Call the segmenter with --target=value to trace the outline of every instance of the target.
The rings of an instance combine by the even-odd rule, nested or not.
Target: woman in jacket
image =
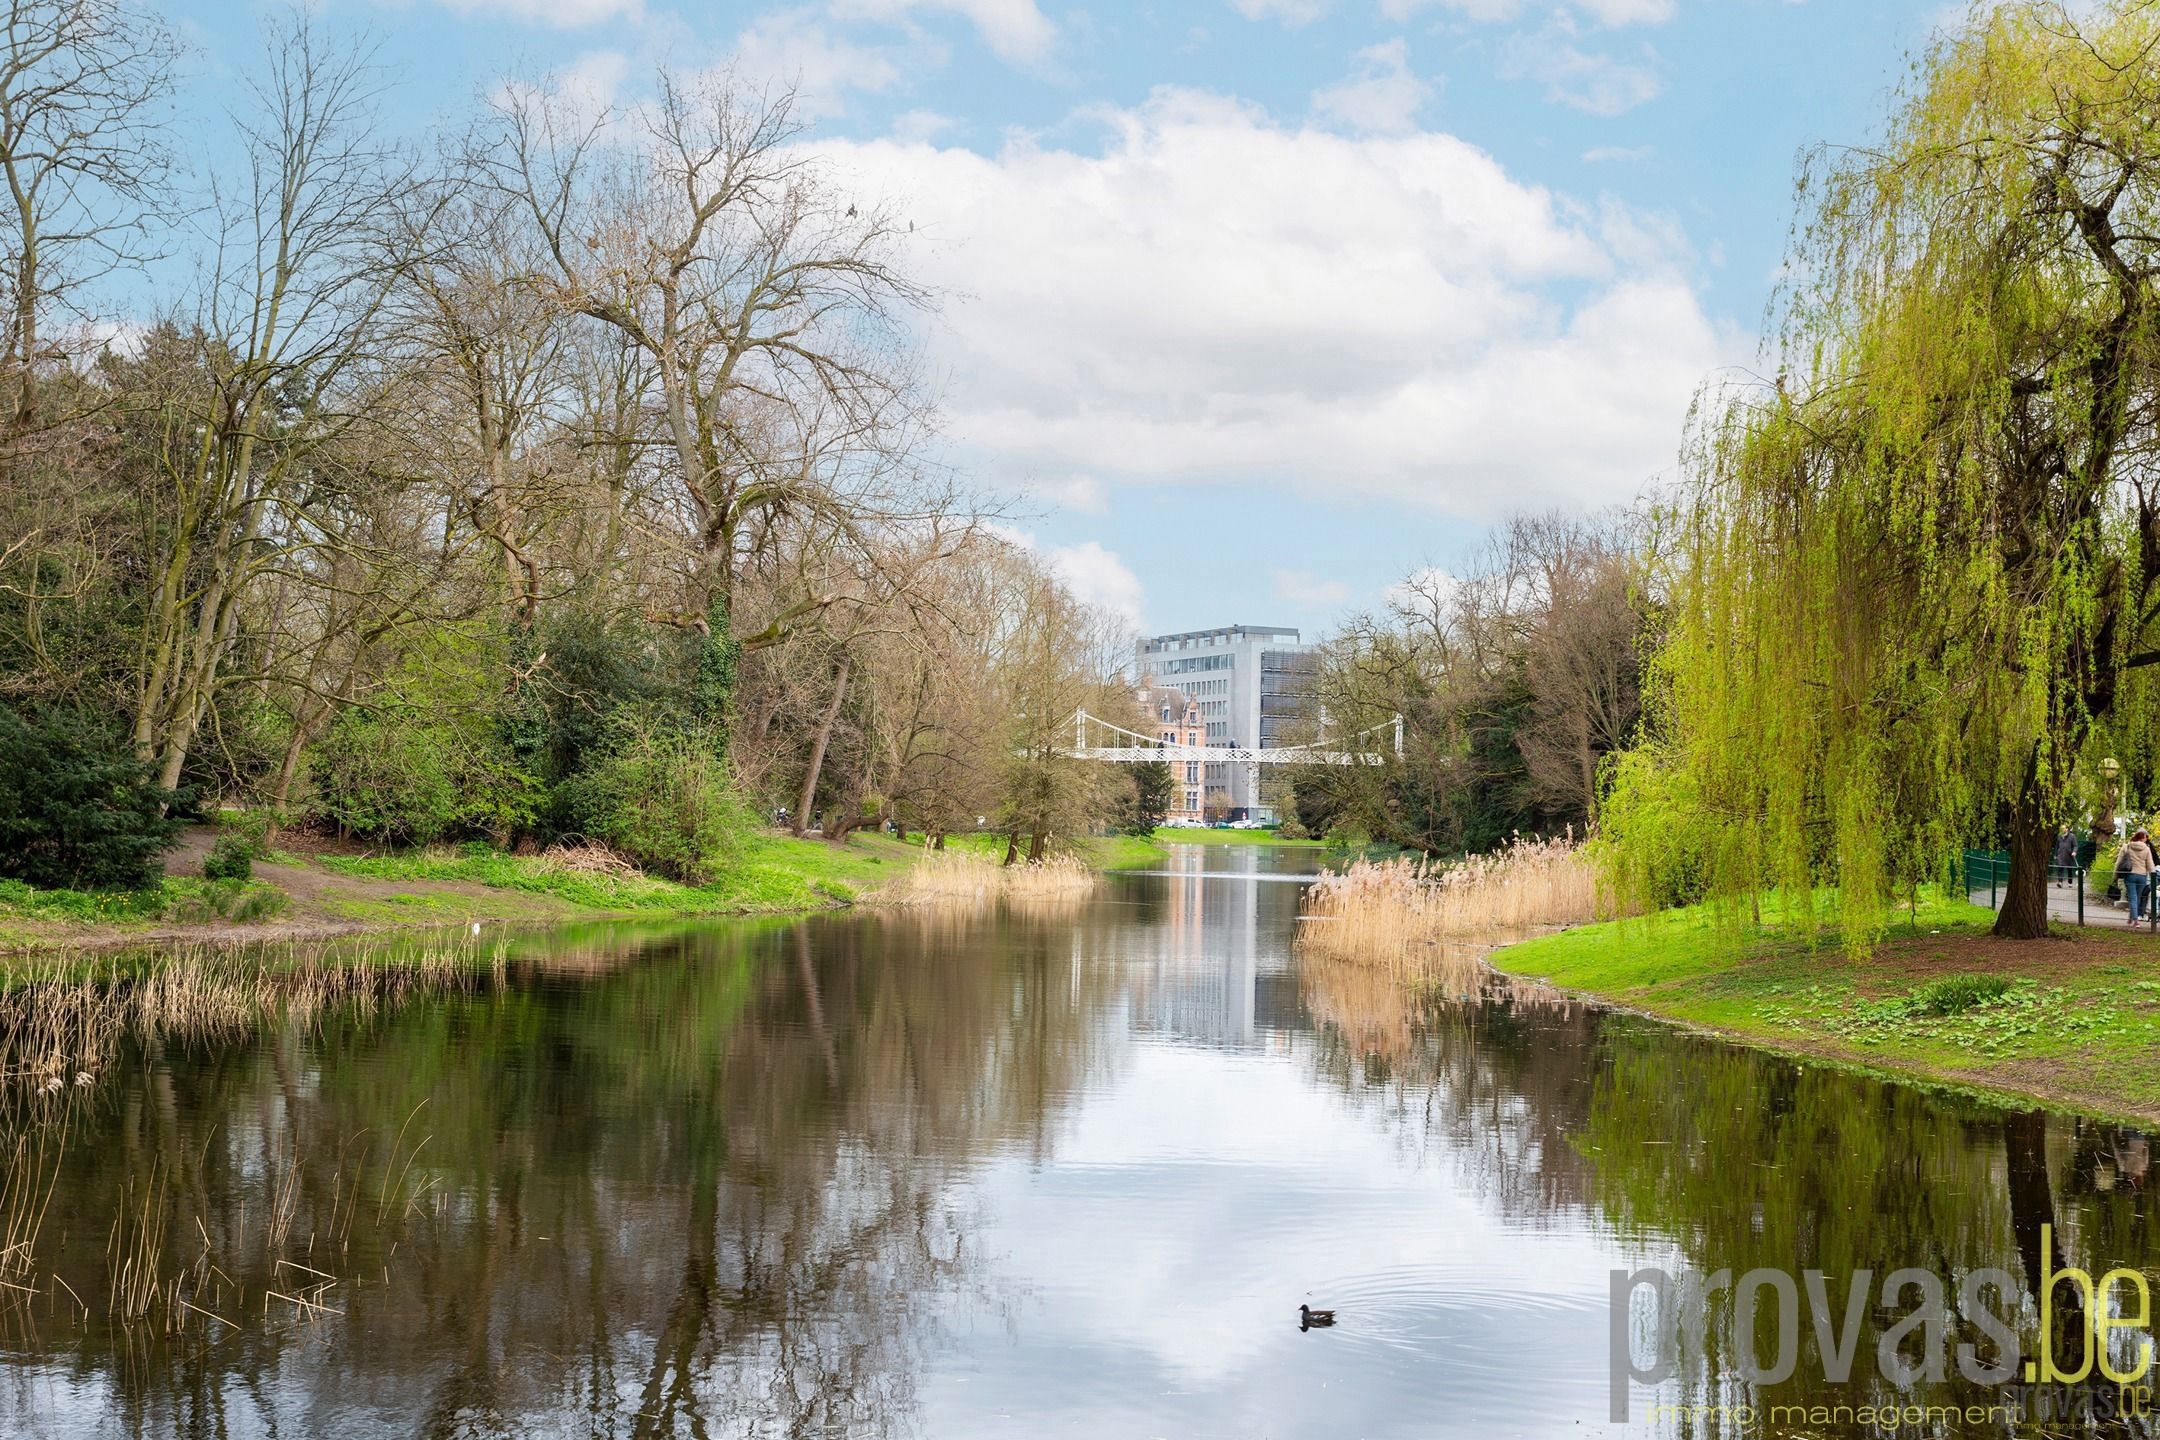
[[[2154,855],[2147,831],[2139,828],[2125,844],[2118,859],[2118,869],[2123,873],[2128,904],[2127,924],[2135,925],[2142,918],[2152,883],[2154,870]]]

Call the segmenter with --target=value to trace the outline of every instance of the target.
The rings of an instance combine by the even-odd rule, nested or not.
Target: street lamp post
[[[2091,828],[2096,844],[2102,839],[2112,837],[2115,831],[2114,811],[2119,800],[2120,763],[2114,756],[2108,756],[2101,760],[2098,767],[2103,781],[2102,792]]]

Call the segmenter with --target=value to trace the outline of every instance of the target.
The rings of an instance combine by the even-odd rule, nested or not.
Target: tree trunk
[[[1044,857],[1047,837],[1043,831],[1035,831],[1031,837],[1028,854],[1029,863],[1039,863]]]
[[[1008,867],[1017,862],[1019,851],[1019,830],[1017,826],[1008,831],[1006,849],[1001,865]]]
[[[793,833],[800,838],[806,831],[824,759],[850,677],[851,657],[843,656],[837,671],[833,693],[816,735],[806,769],[793,823]]]
[[[2040,939],[2048,935],[2048,875],[2055,831],[2029,786],[2012,807],[2010,844],[2011,866],[2008,886],[1992,934],[2003,939]]]

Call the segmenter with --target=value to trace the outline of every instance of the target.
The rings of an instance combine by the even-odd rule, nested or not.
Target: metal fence
[[[1960,862],[1965,893],[1974,897],[1981,888],[1989,890],[1989,908],[1999,908],[2009,881],[2011,862],[2007,851],[1966,849]],[[2063,866],[2050,863],[2048,870],[2050,887],[2066,885],[2074,892],[2076,924],[2087,924],[2087,899],[2091,884],[2090,870],[2078,865]],[[2149,889],[2144,920],[2160,932],[2160,874],[2155,874]]]

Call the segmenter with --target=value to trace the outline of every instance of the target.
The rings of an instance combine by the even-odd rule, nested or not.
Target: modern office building
[[[1141,641],[1136,655],[1140,684],[1176,687],[1198,703],[1208,745],[1270,747],[1280,744],[1303,706],[1303,682],[1315,663],[1312,647],[1302,642],[1299,631],[1280,627],[1235,625],[1214,629],[1150,637]],[[1207,764],[1204,787],[1238,818],[1275,819],[1249,766]]]

